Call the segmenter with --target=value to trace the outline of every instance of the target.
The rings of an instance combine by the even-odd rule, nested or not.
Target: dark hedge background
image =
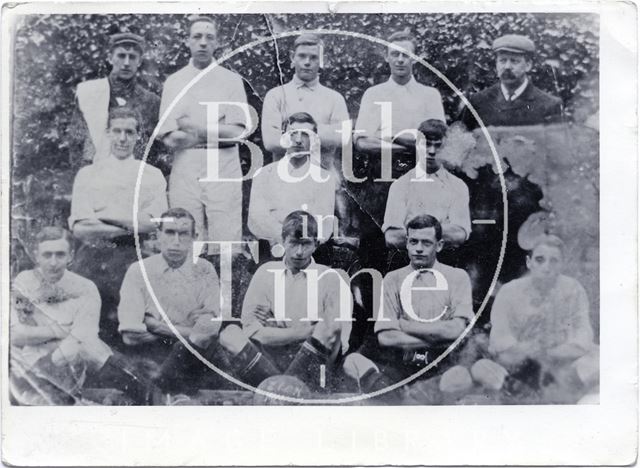
[[[596,15],[556,14],[366,14],[252,15],[219,15],[222,54],[272,33],[308,29],[352,31],[385,38],[393,31],[407,29],[419,40],[418,53],[444,74],[465,93],[483,89],[495,82],[494,61],[490,47],[491,41],[503,33],[525,33],[536,42],[538,51],[532,75],[536,85],[563,98],[568,119],[582,120],[597,110],[598,59],[598,20]],[[158,94],[166,77],[184,65],[188,59],[188,51],[184,43],[186,19],[184,15],[153,15],[71,15],[27,16],[18,27],[15,39],[14,124],[14,175],[21,178],[37,169],[67,167],[72,159],[66,134],[74,103],[74,91],[78,82],[104,76],[109,72],[106,49],[109,34],[119,31],[131,31],[144,36],[149,44],[140,76],[144,85]],[[378,45],[367,41],[338,36],[326,36],[326,66],[321,76],[322,81],[345,96],[351,115],[356,117],[360,98],[367,87],[386,79],[389,70],[382,58],[383,49]],[[258,106],[268,89],[281,83],[274,41],[269,42],[234,57],[224,65],[241,74],[257,95],[252,104]],[[438,87],[443,96],[449,121],[457,117],[459,101],[451,89],[424,67],[416,65],[416,76],[419,81]],[[290,79],[288,52],[294,38],[282,38],[278,43],[280,66],[285,73],[284,80]]]
[[[393,31],[407,29],[419,39],[418,53],[468,95],[495,83],[494,58],[489,44],[504,33],[525,33],[535,41],[538,50],[531,77],[537,86],[563,98],[567,125],[564,142],[549,144],[549,133],[526,133],[526,139],[497,141],[500,153],[508,154],[515,171],[540,185],[545,195],[541,206],[552,213],[555,230],[567,240],[572,262],[568,271],[581,280],[589,292],[596,331],[598,324],[598,134],[577,124],[598,111],[599,44],[597,15],[581,14],[397,14],[219,15],[221,55],[273,33],[310,29],[353,31],[385,39]],[[160,95],[165,77],[185,65],[190,55],[184,42],[187,22],[185,15],[70,15],[26,16],[16,25],[14,69],[12,199],[12,273],[29,265],[26,247],[32,234],[44,225],[55,224],[66,226],[72,182],[77,169],[78,155],[72,154],[68,129],[74,106],[74,89],[79,82],[108,75],[107,48],[109,34],[127,30],[145,36],[148,46],[139,75],[142,84]],[[323,83],[343,94],[353,118],[357,116],[360,99],[367,88],[388,78],[388,68],[383,59],[384,48],[367,40],[325,34],[325,67],[320,76]],[[294,36],[267,42],[238,54],[223,64],[244,77],[250,103],[261,113],[261,101],[269,89],[291,79],[289,55]],[[456,165],[469,175],[481,164],[492,164],[491,154],[481,145],[460,150],[467,137],[450,135],[450,144],[458,155],[465,155]],[[455,120],[461,104],[453,91],[426,68],[416,64],[414,71],[419,81],[439,88],[450,123]],[[259,130],[250,138],[260,144]]]

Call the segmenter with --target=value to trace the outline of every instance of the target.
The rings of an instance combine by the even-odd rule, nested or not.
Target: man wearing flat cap
[[[485,126],[513,126],[532,125],[556,122],[561,119],[561,100],[545,92],[533,85],[528,75],[532,67],[532,59],[535,49],[534,43],[526,36],[512,34],[499,37],[493,43],[492,47],[496,54],[496,70],[500,81],[496,84],[469,97],[469,101],[481,118]],[[461,115],[462,122],[471,130],[481,126],[466,106]]]
[[[76,109],[70,129],[72,140],[72,155],[79,152],[82,156],[74,159],[74,163],[86,163],[95,162],[109,156],[109,139],[107,133],[107,123],[109,112],[118,107],[126,107],[134,110],[142,117],[140,137],[133,153],[139,160],[143,155],[148,139],[151,135],[156,124],[160,105],[159,97],[141,86],[135,76],[142,62],[144,39],[136,34],[125,32],[112,35],[109,42],[109,55],[108,60],[112,67],[108,77],[85,81],[78,84],[76,92]]]

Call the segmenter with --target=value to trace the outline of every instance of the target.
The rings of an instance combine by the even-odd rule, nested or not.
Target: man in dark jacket
[[[499,82],[492,86],[469,97],[469,101],[482,120],[485,126],[511,126],[532,125],[556,122],[561,119],[561,100],[545,92],[533,85],[528,75],[532,67],[532,58],[535,48],[534,44],[529,38],[519,35],[505,35],[495,40],[492,47],[496,54],[496,68]],[[462,122],[471,130],[481,125],[465,105],[461,117]]]
[[[496,54],[496,71],[500,82],[469,97],[470,102],[485,126],[525,126],[559,122],[562,118],[561,100],[535,87],[528,75],[532,67],[532,60],[535,49],[534,43],[527,37],[519,35],[506,35],[495,39],[492,47]],[[502,223],[502,190],[498,176],[488,166],[480,168],[477,179],[460,178],[469,186],[471,219],[495,219],[496,225],[475,226],[467,243],[459,252],[462,264],[467,270],[474,272],[474,304],[478,308],[490,286],[497,265],[502,237],[501,229]],[[504,175],[508,190],[509,211],[507,244],[499,280],[503,282],[510,281],[524,274],[526,253],[518,244],[518,231],[530,215],[541,210],[539,203],[543,195],[540,187],[514,172],[510,167],[504,167]],[[482,126],[466,105],[459,118],[470,131]]]

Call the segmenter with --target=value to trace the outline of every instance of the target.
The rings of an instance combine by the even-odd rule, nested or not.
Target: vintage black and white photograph
[[[379,15],[366,14],[60,14],[19,16],[13,26],[10,227],[11,308],[9,330],[9,392],[11,405],[522,405],[599,403],[599,368],[599,16],[591,13],[416,13]]]
[[[447,464],[546,465],[633,462],[637,447],[637,329],[637,38],[629,27],[638,21],[635,7],[612,1],[594,5],[472,5],[311,3],[191,4],[4,4],[2,10],[2,409],[3,460],[14,465],[225,465]]]

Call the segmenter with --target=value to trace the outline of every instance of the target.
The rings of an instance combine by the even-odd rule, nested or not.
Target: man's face
[[[217,32],[214,24],[207,22],[196,22],[191,27],[187,44],[189,48],[193,59],[196,64],[208,65],[211,61],[215,50],[217,46]]]
[[[438,156],[442,147],[444,143],[444,138],[440,138],[426,137],[426,144],[427,156],[426,160],[427,166],[426,168],[428,173],[433,173],[440,169],[442,165],[442,161]]]
[[[193,231],[193,222],[188,218],[178,218],[162,222],[162,228],[158,233],[158,239],[161,252],[168,264],[175,267],[179,267],[185,262],[192,251],[192,246],[195,239]]]
[[[496,65],[497,73],[501,83],[510,88],[515,88],[521,84],[532,67],[531,61],[523,54],[504,51],[497,52]]]
[[[532,277],[539,284],[550,288],[557,280],[563,265],[563,259],[562,252],[557,247],[541,244],[534,249],[530,256],[527,257],[526,263]]]
[[[136,129],[137,123],[135,118],[117,118],[111,120],[108,134],[110,141],[110,146],[111,152],[117,159],[124,159],[132,155],[138,138],[138,133]]]
[[[314,131],[314,127],[311,123],[301,122],[294,122],[288,126],[287,131],[291,141],[291,145],[287,150],[287,154],[295,158],[308,157],[311,145],[311,137],[310,133]]]
[[[54,283],[61,279],[71,259],[71,247],[66,239],[62,239],[44,241],[39,244],[35,252],[36,256],[35,260],[38,268],[47,282]]]
[[[435,262],[437,253],[441,251],[443,244],[443,240],[437,240],[435,228],[430,227],[419,229],[409,229],[407,235],[407,249],[411,264],[415,268],[432,268]]]
[[[387,53],[386,60],[390,67],[391,75],[398,78],[404,78],[412,74],[412,68],[414,61],[407,53],[392,48],[388,48]],[[406,40],[404,41],[399,41],[393,42],[393,44],[409,52],[413,53],[415,52],[413,42]]]
[[[296,49],[292,57],[292,63],[295,69],[296,76],[302,81],[307,82],[311,82],[317,78],[320,66],[320,45],[299,45]]]
[[[309,237],[305,238],[295,238],[291,236],[287,236],[284,240],[285,262],[288,266],[300,269],[306,268],[311,261],[312,254],[313,254],[317,247],[317,239]]]
[[[134,77],[141,63],[141,54],[135,47],[129,46],[116,46],[112,52],[109,61],[112,66],[112,74],[120,79],[128,80]]]

